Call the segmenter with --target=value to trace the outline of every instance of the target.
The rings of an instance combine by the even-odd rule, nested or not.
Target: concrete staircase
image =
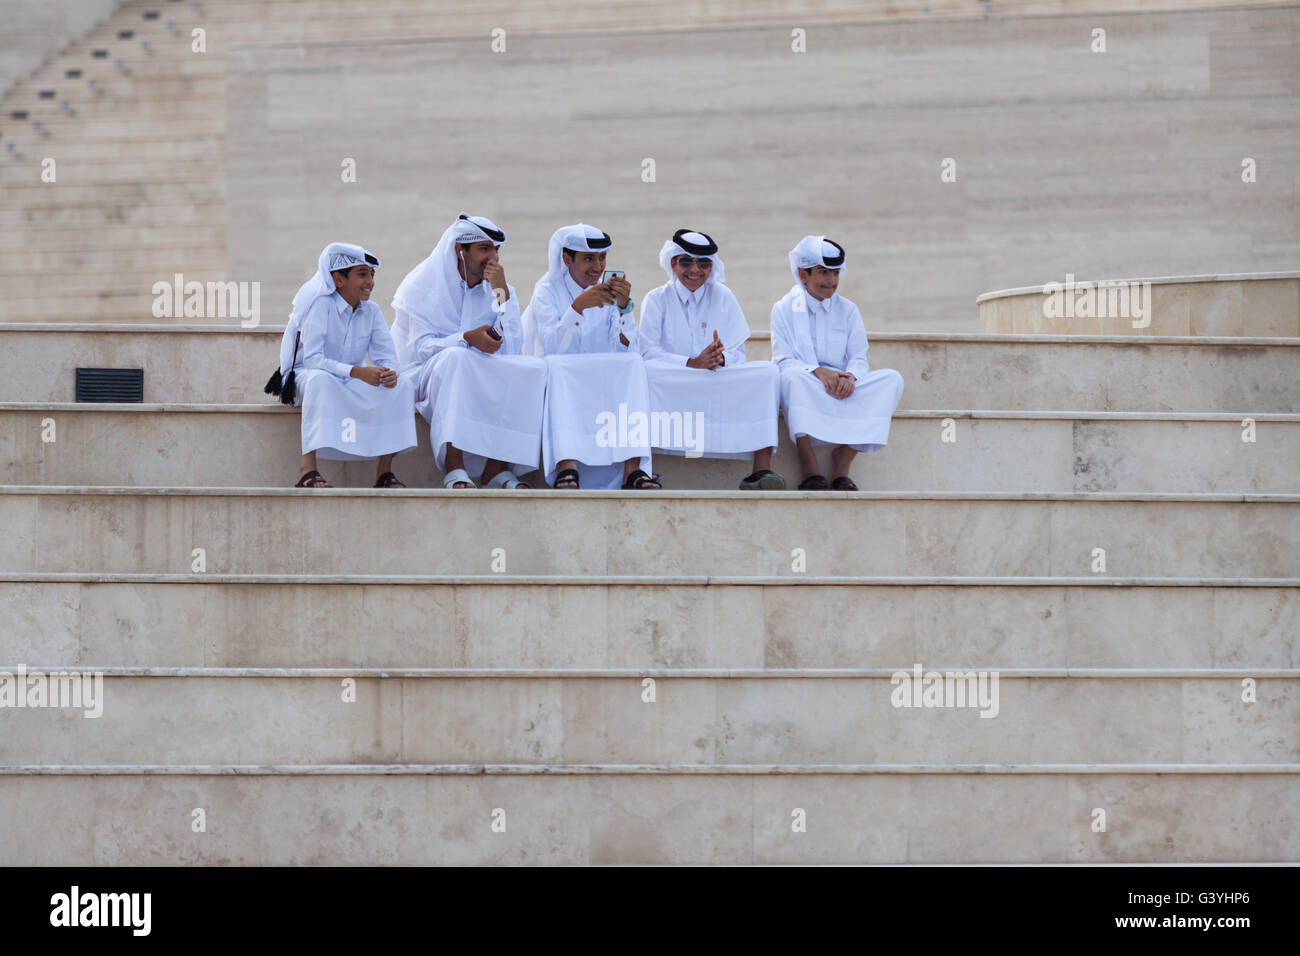
[[[1300,339],[890,334],[873,337],[874,364],[901,370],[908,384],[889,449],[858,460],[859,494],[732,492],[738,466],[667,459],[668,492],[443,492],[426,448],[398,462],[416,490],[370,491],[369,465],[348,466],[337,476],[360,487],[311,492],[287,489],[297,455],[297,415],[259,392],[278,349],[278,330],[137,325],[11,325],[0,331],[3,550],[0,667],[103,673],[102,717],[61,709],[0,709],[0,858],[16,863],[566,863],[1295,861],[1300,855]],[[997,673],[998,696],[980,707],[895,707],[896,674],[923,670]],[[144,366],[146,404],[97,406],[71,403],[72,367]],[[777,463],[795,475],[786,437]],[[769,354],[761,332],[750,355]]]

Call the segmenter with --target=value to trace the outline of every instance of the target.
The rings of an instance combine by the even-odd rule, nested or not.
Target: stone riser
[[[131,184],[156,177],[163,179],[218,181],[224,177],[224,158],[212,158],[213,149],[207,156],[192,158],[147,157],[90,163],[61,163],[56,166],[59,175],[56,184]],[[123,135],[178,137],[210,135],[209,128],[195,125],[179,129],[152,123],[133,124],[128,121],[124,123]],[[24,184],[30,180],[40,182],[38,165],[33,171],[7,163],[0,167],[0,186]],[[57,146],[51,143],[46,150],[57,158]],[[26,151],[41,152],[43,147],[33,144]],[[138,130],[130,129],[135,125],[141,126]]]
[[[1295,861],[1300,854],[1300,775],[1077,774],[663,775],[503,776],[499,775],[269,776],[0,776],[0,857],[12,865],[468,865],[497,864],[1086,863]],[[806,832],[792,833],[792,812],[799,807],[806,813]],[[193,809],[205,810],[206,833],[192,832]],[[1106,833],[1092,831],[1096,808],[1106,811]],[[495,808],[505,812],[506,833],[491,830]]]
[[[162,254],[152,250],[130,250],[70,248],[68,243],[60,241],[52,250],[32,250],[30,268],[41,270],[43,283],[60,282],[65,276],[70,284],[78,277],[83,281],[112,285],[109,276],[115,273],[124,287],[152,289],[153,283],[163,278],[157,265],[159,261],[178,261],[174,255]],[[180,263],[186,272],[207,276],[224,276],[224,254],[216,243],[205,249],[192,246],[184,250]],[[10,266],[0,269],[0,285],[21,283],[23,278],[19,269]]]
[[[1088,316],[1076,316],[1072,304],[1067,317],[1063,293],[1058,307],[1050,307],[1042,291],[983,300],[979,304],[979,328],[984,333],[1017,333],[1133,335],[1300,336],[1300,278],[1243,280],[1226,277],[1216,281],[1198,282],[1168,280],[1149,285],[1149,300],[1143,297],[1145,315],[1138,319],[1140,327],[1134,327],[1134,320],[1105,300],[1111,293],[1103,293],[1096,308],[1087,308]],[[1085,293],[1072,291],[1068,297],[1072,303]],[[1077,277],[1080,283],[1092,277]]]
[[[165,226],[198,218],[210,218],[219,219],[224,216],[224,204],[211,200],[203,204],[196,202],[140,206],[118,202],[85,203],[71,206],[53,206],[41,210],[13,208],[0,209],[0,231],[24,231],[30,238],[46,229],[59,229],[91,227],[101,229],[124,225]]]
[[[0,588],[0,665],[63,666],[499,668],[907,668],[918,662],[934,667],[1077,668],[1292,668],[1300,666],[1300,594],[1295,587],[1165,587],[725,585],[666,583],[549,585],[536,583],[382,584],[88,583],[58,581],[9,583]]]
[[[887,449],[859,457],[852,469],[861,488],[886,491],[1300,493],[1300,421],[1257,421],[1254,442],[1243,442],[1240,421],[1168,421],[965,418],[954,412],[952,442],[945,442],[942,412],[932,418],[895,418]],[[58,410],[0,410],[0,480],[11,485],[78,485],[210,487],[290,487],[297,477],[302,437],[299,414],[276,407],[226,411],[106,411],[75,406]],[[653,461],[667,488],[730,490],[752,470],[752,462],[659,455]],[[409,487],[441,488],[441,477],[428,446],[428,425],[415,416],[420,448],[396,460],[394,468]],[[376,469],[372,461],[341,464],[320,459],[319,469],[335,485],[364,488],[373,485]],[[782,420],[773,468],[795,488],[800,475],[795,447]],[[44,441],[50,420],[55,423],[55,442]],[[829,468],[829,452],[820,452],[821,468]]]
[[[897,369],[906,380],[901,409],[976,408],[1014,410],[1165,411],[1272,413],[1300,413],[1300,377],[1295,374],[1300,348],[1286,345],[1106,344],[1083,341],[1059,343],[886,338],[873,343],[868,353],[873,367]],[[231,319],[226,331],[15,331],[0,323],[0,348],[15,367],[30,369],[33,374],[0,379],[0,402],[64,402],[73,400],[73,367],[144,367],[146,402],[264,402],[262,387],[278,360],[281,333],[271,329],[272,304],[262,301],[262,328],[243,330]],[[766,330],[758,330],[746,346],[751,360],[770,359],[772,346]],[[147,306],[133,316],[140,323],[158,323]],[[215,281],[223,274],[185,275],[186,280]],[[174,275],[156,277],[173,283]]]
[[[144,204],[173,205],[179,202],[211,203],[223,200],[221,183],[194,181],[160,182],[140,182],[128,184],[90,185],[57,182],[57,193],[51,193],[51,184],[40,182],[37,175],[26,185],[20,184],[7,188],[7,196],[13,196],[14,208],[31,209],[57,208],[64,209],[86,203],[122,202],[135,205]],[[88,245],[84,232],[80,238]],[[38,231],[34,229],[29,235],[36,236]]]
[[[192,122],[179,123],[175,120],[153,118],[154,131],[152,135],[133,140],[123,136],[98,142],[79,136],[67,143],[61,134],[56,143],[50,143],[46,154],[55,157],[60,182],[65,171],[70,172],[69,181],[101,176],[105,171],[127,165],[133,166],[145,176],[154,168],[163,168],[177,161],[209,160],[214,156],[220,156],[224,147],[220,135],[197,136],[189,129],[176,130],[176,125],[193,126]],[[6,163],[0,178],[4,184],[23,180],[24,168],[18,164]],[[36,142],[26,147],[40,151]],[[34,170],[39,181],[40,163]],[[51,118],[50,123],[59,123],[57,119]],[[128,122],[125,117],[118,122]]]
[[[639,677],[431,677],[405,678],[349,677],[343,672],[333,677],[103,677],[100,717],[90,719],[77,709],[17,708],[4,710],[0,765],[105,764],[416,764],[461,763],[588,764],[825,764],[990,763],[1245,764],[1300,763],[1300,678],[1266,678],[1256,681],[1257,702],[1242,702],[1242,679],[999,678],[995,697],[958,707],[895,707],[891,678],[657,678],[654,703],[643,701],[644,683]],[[347,681],[354,682],[355,702],[344,702]]]
[[[117,243],[133,245],[132,254],[139,257],[136,261],[146,266],[151,255],[162,272],[156,279],[171,279],[166,273],[167,263],[190,249],[221,245],[220,235],[197,228],[195,223],[176,222],[165,226],[114,225],[106,229]],[[73,226],[66,229],[10,230],[0,233],[0,250],[11,252],[30,249],[47,251],[52,256],[61,252],[69,256],[78,254],[77,250],[102,251],[104,236],[88,234],[87,229]],[[70,289],[39,275],[26,277],[25,284],[30,296],[34,289],[68,301],[95,296],[84,289]],[[133,287],[103,286],[105,290],[119,295],[134,291]],[[22,282],[20,277],[10,275],[4,281],[15,284]],[[220,219],[213,217],[208,224],[214,227],[220,225]],[[146,283],[140,291],[148,295],[151,285]],[[67,185],[76,187],[84,184],[70,181]],[[211,277],[223,280],[227,277],[223,274]]]
[[[27,572],[190,572],[194,549],[203,549],[207,573],[519,574],[786,575],[802,560],[809,575],[1094,576],[1095,548],[1106,551],[1106,574],[1119,577],[1292,577],[1300,565],[1300,510],[1291,499],[1263,501],[1084,498],[1051,500],[897,496],[842,493],[447,491],[256,490],[247,492],[59,491],[0,489],[0,524],[11,538],[0,570]]]

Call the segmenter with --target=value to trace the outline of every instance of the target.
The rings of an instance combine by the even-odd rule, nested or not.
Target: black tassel
[[[265,393],[275,395],[280,395],[282,390],[282,380],[281,371],[277,365],[276,370],[268,380],[264,389]]]
[[[290,405],[294,404],[296,396],[296,371],[291,369],[290,373],[284,381],[280,399],[283,404]]]

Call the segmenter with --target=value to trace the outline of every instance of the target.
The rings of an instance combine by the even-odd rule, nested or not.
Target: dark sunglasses
[[[675,262],[685,269],[689,269],[693,264],[697,265],[702,269],[711,269],[712,265],[712,260],[707,257],[694,258],[682,255],[676,258]]]

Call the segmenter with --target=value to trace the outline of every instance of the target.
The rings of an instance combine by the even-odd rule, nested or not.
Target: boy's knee
[[[891,384],[900,396],[904,388],[904,380],[902,376],[898,371],[890,369],[879,370],[886,374],[882,376],[882,380]]]

